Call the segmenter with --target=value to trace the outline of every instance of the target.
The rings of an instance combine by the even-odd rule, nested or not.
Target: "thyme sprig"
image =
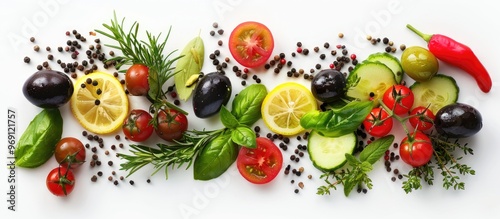
[[[428,164],[411,170],[404,176],[406,179],[403,183],[402,189],[407,193],[408,193],[414,190],[422,189],[422,180],[429,185],[433,185],[434,175],[434,168],[440,169],[440,174],[442,177],[443,184],[444,189],[465,190],[465,183],[461,180],[460,176],[471,175],[475,175],[475,171],[469,166],[460,162],[463,156],[456,157],[455,153],[460,152],[464,155],[473,155],[473,149],[469,147],[467,143],[461,144],[458,139],[452,140],[443,137],[439,135],[430,135],[434,150],[434,158],[435,166],[430,163]]]
[[[373,169],[373,165],[380,160],[380,159],[392,144],[394,140],[394,135],[389,135],[384,137],[383,137],[376,140],[367,145],[363,151],[359,153],[359,158],[357,158],[353,155],[348,153],[345,154],[347,161],[346,166],[338,170],[324,172],[320,177],[327,184],[322,186],[318,187],[317,192],[318,195],[330,195],[330,190],[336,190],[338,185],[343,185],[344,189],[344,195],[349,196],[350,192],[356,187],[362,187],[364,186],[371,190],[373,186],[372,181],[369,177],[368,173]]]

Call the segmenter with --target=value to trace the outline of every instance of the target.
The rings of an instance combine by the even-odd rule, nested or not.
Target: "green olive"
[[[439,64],[437,58],[428,50],[422,47],[418,46],[413,46],[405,49],[401,57],[401,64],[404,72],[410,77],[416,81],[421,82],[427,81],[433,77],[437,73],[439,68]]]

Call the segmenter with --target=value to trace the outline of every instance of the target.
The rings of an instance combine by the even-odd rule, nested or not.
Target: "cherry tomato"
[[[79,166],[85,162],[86,157],[86,153],[85,148],[82,142],[76,138],[72,137],[65,137],[60,140],[56,145],[55,149],[54,156],[56,160],[61,166],[68,167],[73,169]]]
[[[147,111],[140,109],[133,109],[129,114],[122,127],[122,131],[127,138],[133,141],[140,142],[147,140],[152,134],[154,130],[153,126],[151,124],[152,117]]]
[[[149,90],[148,75],[149,77],[149,68],[146,66],[142,64],[134,64],[126,71],[125,78],[126,87],[130,94],[134,95],[135,96],[143,96],[147,94]]]
[[[267,183],[271,181],[277,176],[281,169],[283,164],[283,159],[282,154],[280,150],[272,141],[267,138],[261,137],[256,138],[257,147],[255,149],[251,149],[246,147],[242,147],[239,152],[237,159],[237,166],[240,173],[245,179],[252,183],[257,184],[263,184]]]
[[[252,68],[261,66],[265,64],[271,55],[274,48],[274,40],[271,31],[264,25],[257,22],[250,21],[239,24],[232,32],[229,38],[229,48],[232,55],[237,62],[245,67]]]
[[[408,136],[403,139],[400,144],[399,151],[401,159],[406,163],[414,167],[418,167],[427,164],[431,160],[433,152],[433,148],[432,143],[429,137],[425,134],[421,132],[416,132],[410,139]]]
[[[167,109],[165,110],[161,110],[158,114],[157,120],[158,124],[157,128],[155,129],[158,136],[163,139],[167,141],[171,141],[178,140],[182,138],[183,134],[188,128],[188,121],[186,116],[180,112],[174,109]]]
[[[410,112],[410,116],[409,121],[412,127],[420,131],[430,130],[429,129],[433,127],[433,122],[435,118],[435,116],[432,111],[428,108],[421,106],[415,108]]]
[[[74,173],[69,169],[63,166],[59,166],[59,167],[52,169],[49,173],[46,179],[46,185],[49,191],[53,194],[57,196],[66,196],[70,194],[72,192],[75,185],[75,180]]]
[[[403,85],[394,85],[385,91],[382,101],[388,107],[397,115],[402,115],[408,113],[411,109],[413,105],[414,101],[414,95],[412,91],[407,87]]]
[[[379,107],[372,109],[370,113],[365,119],[363,122],[363,125],[366,131],[371,135],[375,137],[382,137],[386,135],[391,131],[393,126],[393,122],[392,118],[390,118],[388,113],[383,109]]]

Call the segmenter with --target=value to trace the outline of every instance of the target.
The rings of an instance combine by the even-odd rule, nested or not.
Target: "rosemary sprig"
[[[149,90],[147,96],[152,103],[151,111],[154,112],[154,121],[156,121],[160,110],[167,108],[172,108],[186,115],[187,112],[166,100],[166,92],[163,91],[163,86],[169,79],[175,75],[173,64],[183,56],[172,57],[177,50],[174,50],[164,56],[165,47],[171,31],[171,26],[165,38],[161,41],[161,33],[156,36],[146,30],[147,41],[139,40],[139,23],[135,21],[127,31],[125,28],[125,18],[119,21],[115,12],[110,24],[102,24],[109,32],[99,30],[95,31],[115,41],[119,45],[105,44],[108,47],[120,50],[123,53],[108,60],[117,62],[115,67],[123,74],[127,70],[119,70],[123,65],[142,64],[149,68],[149,77],[148,75]]]
[[[130,150],[131,154],[126,154],[118,153],[119,158],[126,160],[121,165],[121,169],[129,172],[127,177],[131,175],[143,167],[149,164],[152,164],[154,169],[152,175],[156,174],[160,169],[164,168],[166,178],[168,178],[168,167],[179,168],[185,164],[187,164],[186,169],[190,167],[199,151],[201,151],[206,144],[225,130],[223,129],[212,131],[198,131],[194,130],[185,132],[182,140],[169,145],[160,143],[156,145],[156,149],[150,146],[138,145],[129,145],[132,149]]]

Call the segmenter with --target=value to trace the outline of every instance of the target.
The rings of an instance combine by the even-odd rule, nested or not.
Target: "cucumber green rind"
[[[378,106],[378,100],[382,98],[385,91],[390,87],[397,84],[393,71],[388,67],[386,65],[379,62],[373,62],[365,61],[356,66],[347,78],[347,89],[346,96],[350,98],[362,101],[371,100]],[[373,92],[373,96],[369,95]]]
[[[327,172],[334,171],[342,167],[347,161],[345,154],[353,154],[357,144],[357,138],[354,132],[342,136],[336,137],[325,137],[313,130],[310,134],[308,138],[308,153],[311,160],[314,166],[319,170]]]
[[[437,74],[432,78],[428,81],[422,82],[416,82],[409,87],[413,93],[415,98],[413,108],[419,106],[428,107],[435,114],[443,107],[450,104],[455,103],[458,99],[460,91],[455,79],[453,77],[441,74]]]
[[[367,61],[374,62],[379,62],[386,65],[386,66],[390,68],[395,76],[396,81],[399,85],[401,83],[404,73],[401,64],[400,60],[396,57],[388,53],[378,52],[380,53],[374,53],[368,56]]]

